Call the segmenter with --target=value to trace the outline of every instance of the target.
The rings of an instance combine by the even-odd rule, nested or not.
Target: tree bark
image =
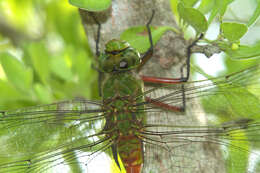
[[[193,142],[181,147],[177,144],[170,145],[171,153],[163,151],[160,147],[145,147],[145,162],[142,172],[188,173],[206,173],[225,172],[223,162],[220,151],[217,145],[213,145],[207,142]],[[105,11],[96,13],[95,14],[102,26],[101,32],[100,49],[102,51],[106,42],[114,38],[119,38],[120,34],[126,29],[133,26],[144,25],[146,24],[150,17],[154,8],[155,12],[155,15],[151,25],[154,26],[162,26],[164,25],[177,27],[170,7],[170,0],[113,0],[111,8]],[[187,55],[187,47],[190,43],[190,41],[185,41],[183,37],[172,32],[168,32],[162,36],[162,37],[156,45],[155,44],[153,58],[142,68],[141,73],[150,76],[175,77],[180,77],[180,67],[185,62]],[[191,109],[201,109],[199,103],[195,104],[194,100],[191,105],[187,105],[186,113],[178,113],[170,112],[152,113],[148,115],[148,122],[155,124],[187,125],[192,125],[196,126],[201,125],[206,125],[207,123],[205,115],[203,115],[201,110],[195,112],[200,112],[199,116],[193,113]],[[80,10],[83,25],[87,35],[89,43],[94,53],[95,53],[95,42],[97,35],[97,25],[89,15],[89,12]],[[153,93],[154,98],[164,95],[163,91],[158,93]],[[204,122],[199,121],[204,118]]]

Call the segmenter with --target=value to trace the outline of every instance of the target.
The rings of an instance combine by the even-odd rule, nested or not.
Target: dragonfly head
[[[100,55],[99,60],[99,68],[101,71],[109,73],[110,72],[114,72],[119,71],[117,72],[123,71],[127,71],[136,68],[140,65],[141,62],[140,55],[135,49],[130,46],[130,44],[124,41],[113,39],[108,42],[105,47],[105,52]]]

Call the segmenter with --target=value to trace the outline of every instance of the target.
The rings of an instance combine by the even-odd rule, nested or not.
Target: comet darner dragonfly
[[[171,172],[171,169],[181,172],[199,172],[201,166],[198,159],[189,156],[192,146],[198,144],[213,145],[224,149],[220,154],[222,158],[217,163],[227,167],[220,170],[213,170],[213,172],[222,172],[225,168],[229,172],[245,172],[250,170],[246,158],[252,155],[258,156],[250,147],[260,145],[259,134],[259,125],[260,107],[257,97],[247,91],[247,87],[255,91],[259,88],[260,65],[256,65],[236,73],[230,75],[203,81],[185,82],[189,77],[171,80],[160,78],[150,78],[146,76],[138,77],[136,70],[147,56],[152,53],[152,45],[151,34],[149,34],[151,47],[145,55],[140,58],[139,53],[127,43],[119,40],[112,40],[107,43],[105,52],[99,55],[97,43],[98,64],[96,68],[102,77],[101,90],[102,101],[93,101],[85,99],[77,99],[10,111],[2,111],[0,115],[0,133],[8,131],[9,136],[1,135],[0,157],[5,158],[6,162],[0,164],[0,172],[43,172],[56,169],[63,165],[69,165],[72,172],[83,172],[82,169],[96,156],[103,152],[109,153],[120,169],[119,155],[128,173],[151,172]],[[222,123],[207,125],[180,124],[175,126],[173,122],[153,123],[146,121],[151,116],[158,116],[162,108],[171,111],[177,111],[180,116],[185,116],[183,104],[195,104],[199,99],[206,100],[215,100],[215,102],[208,102],[207,105],[213,113],[229,111],[216,106],[221,102],[226,101],[223,106],[230,109],[233,115],[240,115],[239,119],[232,115],[229,122],[228,117],[224,117]],[[151,171],[148,161],[148,155],[143,152],[150,148],[164,154],[166,159],[173,162],[164,163],[161,159]],[[147,82],[160,83],[176,83],[168,84],[143,91],[142,79]],[[166,93],[159,97],[153,95],[155,91]],[[248,99],[240,102],[233,102],[234,99],[244,99]],[[199,109],[193,109],[194,113],[203,113]],[[150,33],[149,25],[151,20],[147,24],[148,33]],[[244,111],[236,112],[240,106]],[[183,148],[183,153],[177,152]],[[167,119],[163,115],[161,119]],[[185,96],[185,102],[182,101]]]

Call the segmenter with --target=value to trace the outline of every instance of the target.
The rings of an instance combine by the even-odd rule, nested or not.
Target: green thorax
[[[104,77],[101,88],[102,90],[102,96],[104,101],[105,109],[110,110],[111,114],[107,120],[107,125],[115,128],[123,134],[128,134],[135,125],[130,123],[140,118],[144,114],[140,114],[133,116],[136,112],[134,105],[139,102],[143,102],[144,100],[142,96],[143,88],[143,83],[140,79],[136,73],[136,69],[141,63],[140,56],[138,52],[134,49],[126,42],[118,40],[113,39],[106,44],[105,54],[104,52],[99,58],[99,69],[104,73]],[[137,96],[141,96],[137,99],[136,98]],[[117,123],[118,120],[121,123]]]

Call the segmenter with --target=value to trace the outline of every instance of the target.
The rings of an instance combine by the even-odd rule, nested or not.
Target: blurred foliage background
[[[0,83],[0,110],[12,109],[20,107],[55,102],[53,101],[68,99],[77,97],[96,98],[97,94],[96,72],[91,67],[91,61],[92,55],[87,42],[86,36],[83,29],[77,8],[70,5],[68,1],[64,0],[5,0],[0,2]]]

